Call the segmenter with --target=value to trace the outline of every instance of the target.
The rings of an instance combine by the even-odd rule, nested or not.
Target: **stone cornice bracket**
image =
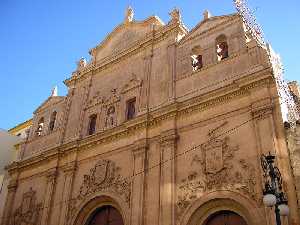
[[[179,138],[179,137],[175,129],[170,130],[166,131],[165,131],[161,133],[159,142],[161,146],[165,146],[174,145]]]
[[[274,107],[274,106],[272,103],[271,105],[267,105],[260,107],[256,108],[252,108],[251,112],[252,116],[253,119],[258,120],[262,120],[266,118],[273,113]]]

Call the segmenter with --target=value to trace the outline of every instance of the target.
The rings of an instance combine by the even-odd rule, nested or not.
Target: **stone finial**
[[[126,10],[125,15],[125,19],[124,23],[129,23],[133,21],[134,13],[134,12],[131,6],[129,6]]]
[[[180,9],[174,8],[169,14],[171,17],[171,23],[177,23],[181,21],[181,14],[179,10]]]
[[[82,57],[77,63],[77,68],[80,69],[86,66],[87,63],[85,58]]]
[[[58,89],[56,85],[51,91],[51,96],[58,96]]]
[[[208,10],[206,10],[203,12],[203,16],[204,20],[205,20],[209,19],[212,15],[211,14]]]

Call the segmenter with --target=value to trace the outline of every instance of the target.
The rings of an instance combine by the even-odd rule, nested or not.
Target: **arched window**
[[[124,225],[124,223],[122,217],[122,216],[117,209],[111,206],[102,206],[94,211],[88,220],[86,224],[87,225]]]
[[[95,133],[96,129],[96,124],[97,116],[98,115],[94,114],[92,115],[91,115],[89,119],[89,123],[88,134],[91,135]]]
[[[216,50],[218,61],[220,61],[224,59],[229,57],[228,46],[227,39],[225,35],[221,35],[216,38]]]
[[[247,225],[246,221],[240,216],[237,214],[231,211],[229,211],[223,210],[225,211],[220,211],[216,213],[211,216],[205,221],[203,225]]]
[[[200,46],[195,46],[194,48],[193,46],[191,58],[192,62],[193,71],[195,71],[202,68],[203,67],[203,63],[202,52]]]
[[[44,123],[44,118],[43,117],[39,119],[41,120],[39,120],[36,132],[36,136],[41,136],[42,134]]]
[[[54,131],[53,130],[55,126],[56,119],[57,113],[55,110],[51,115],[50,119],[49,128],[50,131]]]

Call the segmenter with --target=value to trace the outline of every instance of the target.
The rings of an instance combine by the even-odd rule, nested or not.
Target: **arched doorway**
[[[223,210],[225,211],[220,211],[208,217],[208,218],[204,223],[203,225],[247,225],[246,221],[239,215],[231,211]]]
[[[95,210],[91,215],[87,221],[86,225],[124,225],[122,216],[118,210],[112,206],[108,205],[105,205]]]

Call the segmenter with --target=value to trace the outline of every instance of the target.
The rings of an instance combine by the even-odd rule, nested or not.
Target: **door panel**
[[[96,210],[96,212],[92,215],[87,224],[88,225],[124,225],[122,217],[118,210],[111,206],[104,206]]]
[[[203,224],[206,225],[247,225],[247,224],[243,218],[237,214],[233,212],[229,211],[222,211],[215,214],[208,218],[208,220]]]

